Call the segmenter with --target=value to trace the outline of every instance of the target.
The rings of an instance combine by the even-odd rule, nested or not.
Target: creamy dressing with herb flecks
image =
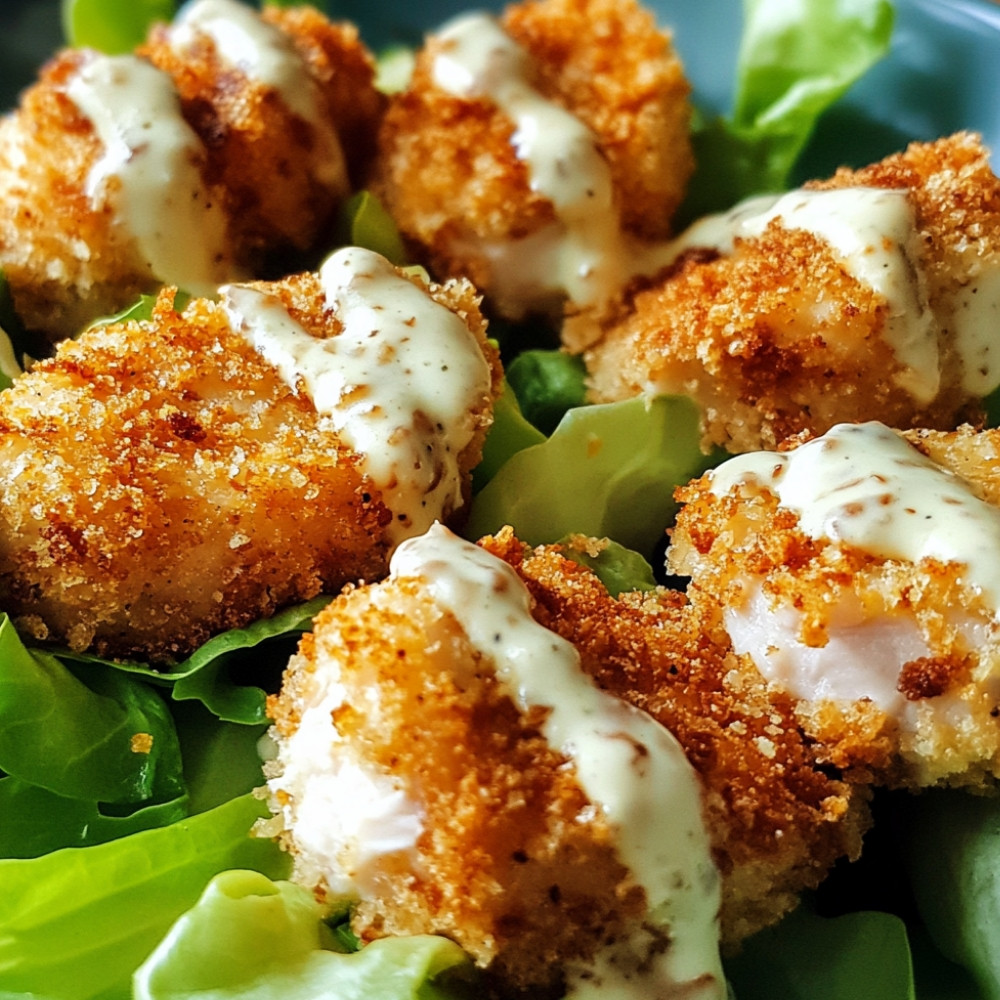
[[[252,288],[232,284],[221,288],[222,302],[233,329],[241,333],[267,361],[275,366],[286,384],[309,395],[317,410],[363,460],[363,469],[378,488],[395,519],[387,531],[393,543],[426,530],[432,522],[460,507],[463,501],[459,456],[475,434],[478,411],[491,393],[491,370],[479,344],[462,318],[432,299],[428,292],[397,272],[387,260],[370,251],[352,246],[333,254],[319,271],[326,301],[343,325],[342,333],[328,339],[314,337],[292,319],[278,299]]]
[[[749,199],[729,211],[696,222],[674,242],[677,254],[692,247],[711,247],[725,254],[732,253],[735,239],[760,237],[771,222],[778,219],[784,229],[807,231],[828,243],[849,275],[873,289],[885,300],[888,313],[882,335],[902,367],[891,377],[919,403],[927,404],[939,393],[940,363],[936,323],[928,301],[921,269],[919,236],[906,190],[865,187],[852,187],[830,190],[797,190],[778,196],[765,196]]]
[[[275,90],[288,108],[312,127],[318,141],[318,148],[314,156],[317,174],[324,183],[346,195],[348,186],[344,154],[317,83],[289,37],[277,27],[263,20],[256,10],[237,0],[189,0],[178,13],[167,34],[174,51],[183,53],[191,48],[200,36],[209,38],[222,61],[240,70],[250,80]]]
[[[180,286],[193,294],[212,295],[221,281],[242,277],[233,266],[227,244],[225,213],[205,184],[199,165],[205,153],[199,138],[181,116],[180,103],[170,76],[134,55],[108,56],[91,53],[67,85],[67,94],[81,113],[90,121],[105,150],[89,172],[85,192],[96,206],[112,205],[121,224],[134,239],[153,279]]]
[[[641,260],[635,244],[623,235],[614,195],[611,171],[593,133],[579,118],[539,93],[532,83],[532,58],[489,14],[475,13],[454,18],[439,34],[440,50],[431,68],[435,85],[457,97],[492,101],[513,123],[512,147],[528,169],[531,189],[553,205],[557,219],[523,239],[477,247],[489,261],[492,274],[491,295],[507,315],[551,306],[553,301],[567,295],[576,305],[596,305],[613,298],[633,273],[655,269],[657,264]]]
[[[669,934],[671,944],[664,950],[642,926],[604,950],[594,967],[570,970],[570,998],[643,998],[683,992],[684,997],[720,1000],[727,995],[718,952],[720,888],[703,819],[700,781],[672,734],[648,715],[599,689],[582,669],[575,647],[533,620],[527,588],[509,565],[437,524],[425,534],[402,543],[393,555],[390,567],[392,578],[420,578],[437,604],[455,616],[473,644],[494,663],[497,676],[522,712],[539,705],[549,710],[542,730],[551,746],[572,759],[580,786],[617,833],[619,856],[645,891],[648,907],[645,923]]]
[[[841,424],[815,439],[787,453],[756,452],[732,458],[711,472],[711,490],[720,496],[737,489],[770,490],[782,506],[798,514],[800,529],[809,537],[842,542],[879,557],[916,563],[925,558],[964,566],[964,584],[982,593],[996,615],[1000,615],[1000,563],[992,554],[1000,550],[1000,510],[975,495],[963,479],[931,461],[883,424],[872,422],[858,425]]]

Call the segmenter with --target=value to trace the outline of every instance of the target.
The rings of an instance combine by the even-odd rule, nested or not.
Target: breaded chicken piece
[[[424,530],[433,519],[459,517],[468,495],[470,469],[478,462],[500,377],[495,350],[486,341],[477,298],[467,281],[427,289],[370,252],[350,248],[331,257],[319,273],[223,288],[221,301],[194,300],[178,314],[172,289],[160,293],[151,319],[93,327],[0,393],[0,604],[28,634],[109,655],[163,659],[187,653],[217,631],[247,624],[287,604],[336,591],[347,581],[384,575],[388,553],[401,538]]]
[[[268,767],[272,819],[264,828],[294,854],[295,878],[329,899],[354,898],[353,928],[367,940],[385,934],[442,933],[456,940],[501,983],[519,988],[552,986],[582,961],[600,963],[605,941],[620,937],[636,917],[655,924],[664,911],[622,833],[652,836],[668,872],[691,837],[721,875],[721,901],[712,879],[671,876],[666,881],[687,886],[701,906],[674,897],[665,905],[675,958],[704,946],[705,906],[711,910],[713,939],[732,946],[795,906],[800,890],[817,884],[838,856],[856,857],[868,818],[865,789],[832,778],[817,767],[785,696],[769,694],[749,660],[732,655],[719,631],[702,634],[682,595],[666,590],[614,600],[590,570],[565,557],[556,546],[528,549],[507,529],[474,547],[434,530],[399,547],[387,582],[346,592],[321,614],[287,669],[281,694],[270,700],[277,753]],[[600,740],[566,723],[579,704],[556,663],[569,649],[579,683],[593,684],[626,715],[590,723]],[[647,726],[672,735],[689,764],[669,780],[656,776],[651,740],[627,732],[634,705]],[[646,816],[615,814],[616,790],[627,800],[651,799]],[[542,638],[528,642],[518,619],[529,611]],[[603,769],[605,801],[589,782]],[[650,983],[635,996],[669,995]],[[689,787],[685,805],[676,799],[680,779]],[[455,568],[463,559],[475,563],[472,575]],[[508,602],[515,593],[520,611],[511,615]],[[692,823],[690,834],[676,831],[677,822]]]
[[[507,530],[480,543],[515,567],[532,592],[535,619],[573,643],[586,671],[601,687],[649,713],[676,736],[701,779],[713,854],[722,875],[722,941],[731,947],[795,907],[802,889],[816,887],[837,859],[860,855],[862,835],[869,825],[866,791],[831,776],[820,766],[794,714],[794,702],[784,693],[768,691],[749,657],[735,655],[718,620],[705,620],[680,592],[664,589],[612,598],[591,571],[571,561],[557,546],[524,547]]]
[[[635,0],[530,0],[508,6],[499,21],[482,14],[458,18],[430,37],[418,57],[410,86],[392,100],[381,130],[374,186],[417,254],[437,274],[469,276],[499,314],[517,319],[530,312],[560,315],[568,298],[570,310],[588,309],[615,297],[631,275],[639,241],[664,239],[693,167],[689,136],[689,86],[668,35]]]
[[[673,531],[667,566],[691,578],[688,595],[704,621],[725,628],[734,649],[752,660],[773,689],[789,696],[819,758],[843,770],[853,780],[909,787],[943,784],[974,787],[991,784],[1000,771],[1000,624],[1000,576],[995,557],[1000,541],[1000,431],[895,432],[875,423],[837,426],[823,436],[781,453],[752,453],[734,458],[678,492],[684,504]]]
[[[602,342],[586,354],[592,400],[611,401],[641,394],[680,393],[691,395],[703,409],[705,441],[735,452],[774,448],[782,439],[804,430],[819,434],[841,421],[877,419],[891,426],[951,428],[980,416],[979,400],[1000,383],[1000,351],[993,345],[1000,306],[1000,185],[978,136],[962,133],[931,143],[920,143],[860,171],[841,170],[832,178],[775,200],[768,197],[741,204],[732,213],[698,222],[675,242],[675,262],[653,286],[635,296],[631,314],[608,328]]]
[[[314,11],[268,9],[263,15],[234,0],[198,0],[185,8],[173,25],[156,27],[137,54],[109,57],[87,49],[62,51],[43,69],[39,82],[25,92],[19,109],[0,120],[0,255],[21,322],[53,341],[76,333],[90,320],[117,312],[166,283],[203,296],[223,282],[261,276],[275,259],[308,252],[316,255],[329,244],[334,214],[351,187],[351,178],[366,169],[382,101],[374,86],[373,62],[353,27],[332,24]]]
[[[352,927],[364,940],[416,932],[445,934],[461,944],[503,994],[557,995],[590,984],[613,996],[683,996],[723,999],[727,994],[718,951],[719,884],[703,822],[700,783],[678,744],[660,724],[593,686],[572,645],[531,619],[529,594],[515,572],[499,558],[437,526],[397,548],[390,577],[381,584],[346,591],[321,613],[288,666],[280,696],[270,698],[276,758],[267,765],[272,819],[257,832],[275,835],[294,856],[294,878],[328,901],[353,900]]]

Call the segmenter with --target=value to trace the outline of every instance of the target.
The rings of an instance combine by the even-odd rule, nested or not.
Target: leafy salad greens
[[[308,1000],[319,997],[444,1000],[475,995],[475,976],[458,947],[441,938],[392,939],[358,950],[340,915],[325,917],[307,893],[286,881],[288,861],[272,842],[247,835],[265,809],[252,791],[261,781],[258,742],[266,731],[265,692],[275,689],[290,652],[325,598],[214,638],[184,661],[163,669],[26,646],[3,615],[0,628],[0,1000],[171,1000],[184,997]],[[726,968],[738,1000],[761,997],[809,1000],[1000,998],[1000,963],[994,930],[1000,910],[1000,810],[993,801],[940,791],[915,800],[889,795],[879,804],[879,837],[860,869],[848,865],[785,922],[756,936]],[[613,541],[596,555],[569,545],[568,553],[593,566],[612,592],[651,587],[664,527],[673,515],[672,489],[718,458],[700,453],[695,407],[679,398],[584,406],[582,368],[555,350],[516,351],[513,341],[502,341],[509,381],[475,481],[470,538],[511,523],[532,544],[579,534],[607,535]],[[694,131],[700,166],[684,211],[690,216],[725,207],[748,193],[785,187],[817,120],[888,48],[894,13],[887,0],[747,0],[731,116],[702,115]],[[67,40],[113,52],[128,51],[142,38],[150,21],[172,16],[172,0],[71,0],[62,6]],[[402,260],[402,245],[380,205],[362,192],[344,219],[344,237]],[[5,311],[0,284],[0,325],[12,332],[17,320]]]

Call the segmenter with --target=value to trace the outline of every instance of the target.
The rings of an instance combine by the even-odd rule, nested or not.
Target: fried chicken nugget
[[[718,945],[719,882],[703,822],[700,783],[677,742],[656,721],[597,688],[585,674],[572,645],[531,619],[529,594],[515,572],[501,559],[437,526],[397,548],[390,577],[381,584],[346,591],[321,613],[288,666],[280,696],[270,699],[276,758],[267,765],[272,820],[261,828],[294,854],[294,878],[328,900],[353,899],[352,928],[365,940],[397,934],[443,933],[462,945],[502,991],[535,990],[531,995],[583,995],[726,997]]]
[[[751,658],[772,687],[788,695],[820,758],[843,770],[850,779],[907,787],[943,784],[984,788],[1000,775],[1000,624],[1000,581],[995,556],[1000,540],[1000,431],[896,432],[873,422],[835,427],[825,435],[781,453],[751,453],[731,459],[678,493],[683,502],[668,552],[669,567],[691,577],[689,596],[706,620],[718,620],[736,651]]]
[[[346,581],[383,575],[390,550],[402,537],[423,531],[434,519],[458,517],[468,497],[470,470],[478,461],[500,379],[496,352],[485,338],[477,297],[467,281],[427,288],[369,252],[351,247],[332,256],[319,272],[267,283],[225,286],[220,301],[194,300],[178,314],[171,289],[160,294],[151,319],[93,327],[0,393],[0,603],[29,634],[106,654],[161,659],[186,653],[215,632],[251,622],[286,604],[337,591]]]
[[[86,323],[128,307],[139,296],[168,283],[203,296],[222,283],[261,275],[271,259],[327,247],[335,211],[367,164],[383,100],[375,89],[373,62],[353,27],[332,24],[314,11],[269,9],[262,14],[234,0],[193,0],[170,26],[157,26],[135,55],[106,56],[87,49],[61,51],[43,70],[39,82],[25,92],[19,109],[0,120],[0,265],[8,277],[16,310],[25,326],[54,340],[77,333]]]
[[[837,857],[857,856],[868,819],[865,789],[833,779],[818,769],[785,696],[770,695],[750,661],[731,654],[723,636],[702,633],[682,595],[666,591],[614,600],[593,573],[550,546],[531,550],[506,530],[472,547],[437,528],[397,549],[387,582],[346,592],[322,613],[287,669],[281,693],[270,701],[277,753],[268,767],[272,819],[264,828],[294,854],[295,878],[325,897],[356,899],[352,926],[363,937],[426,932],[449,935],[508,988],[550,987],[595,963],[595,982],[610,968],[601,956],[612,940],[628,940],[635,921],[669,938],[668,962],[713,947],[721,940],[731,946],[793,907],[802,888],[816,885]],[[585,705],[560,664],[568,654],[575,682],[601,701],[581,730],[572,715]],[[687,767],[660,772],[655,747],[669,733]],[[664,996],[664,981],[632,982],[635,996]],[[653,862],[635,850],[635,836],[662,846]],[[694,895],[686,903],[661,888],[660,877]],[[702,860],[673,875],[693,842]],[[629,719],[643,718],[643,730],[629,730]],[[712,996],[723,984],[704,982]]]
[[[634,0],[542,0],[509,5],[499,22],[483,14],[455,19],[426,41],[407,90],[392,100],[381,131],[374,184],[401,230],[435,274],[468,275],[499,314],[517,319],[528,313],[561,313],[567,297],[576,311],[614,298],[631,273],[638,241],[664,238],[693,166],[689,137],[689,85],[668,36]]]
[[[859,171],[839,170],[834,177],[776,199],[767,197],[740,204],[730,214],[698,222],[675,242],[676,261],[660,281],[635,296],[633,312],[608,328],[603,340],[586,355],[593,401],[611,401],[641,394],[685,393],[703,408],[705,440],[734,452],[775,448],[781,440],[804,429],[819,435],[840,421],[877,419],[891,426],[951,428],[980,416],[979,400],[1000,383],[1000,353],[994,343],[1000,307],[1000,185],[978,136],[961,133],[930,143],[920,143]]]

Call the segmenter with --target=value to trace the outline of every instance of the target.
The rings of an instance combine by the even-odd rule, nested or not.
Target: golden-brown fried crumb
[[[891,305],[885,296],[849,270],[828,242],[805,229],[786,228],[774,220],[760,235],[738,239],[731,254],[691,247],[659,283],[635,295],[633,312],[608,330],[602,343],[587,354],[593,400],[610,401],[648,392],[677,392],[692,395],[703,409],[706,441],[736,452],[775,447],[782,439],[804,430],[821,434],[837,422],[877,418],[890,426],[950,428],[980,416],[979,391],[972,387],[957,345],[956,315],[970,309],[961,303],[962,290],[1000,267],[1000,188],[978,136],[961,133],[937,142],[911,145],[905,152],[858,171],[841,170],[831,180],[808,185],[813,190],[864,186],[906,190],[919,238],[921,286],[933,315],[930,337],[937,342],[940,385],[932,397],[918,398],[906,383],[912,371],[885,337]]]
[[[16,310],[25,326],[54,340],[74,334],[95,317],[113,314],[164,284],[184,283],[178,275],[159,273],[146,259],[128,223],[114,205],[117,190],[112,182],[109,199],[88,190],[88,178],[105,151],[93,125],[70,96],[70,88],[83,67],[104,58],[88,50],[63,50],[47,65],[36,84],[25,92],[19,109],[0,120],[0,261],[9,282]],[[206,188],[206,202],[223,209],[226,239],[210,276],[214,283],[248,277],[281,256],[326,247],[336,210],[347,191],[346,177],[333,178],[314,125],[296,115],[274,88],[249,79],[244,72],[224,64],[205,35],[190,52],[179,53],[170,47],[166,27],[159,26],[141,50],[147,60],[170,75],[179,93],[181,115],[201,144],[196,161]],[[265,12],[264,20],[286,32],[318,87],[323,129],[339,130],[353,177],[364,173],[382,101],[373,84],[373,62],[352,27],[333,25],[311,10]],[[143,203],[137,210],[148,214],[152,206]]]
[[[440,39],[432,35],[418,57],[410,87],[392,100],[382,128],[375,186],[404,234],[436,274],[467,274],[497,308],[511,316],[560,305],[543,299],[551,292],[539,291],[539,301],[509,302],[500,280],[504,271],[533,268],[531,240],[558,221],[552,201],[532,189],[529,169],[512,144],[513,122],[490,99],[453,96],[434,84],[433,64],[444,48]],[[625,230],[637,238],[665,237],[693,166],[689,137],[689,87],[667,34],[657,29],[651,14],[632,0],[542,0],[510,5],[503,14],[502,27],[534,60],[532,83],[543,96],[573,113],[592,131],[611,171],[616,211]],[[503,277],[503,286],[552,280],[548,275],[526,275],[522,278]]]
[[[278,813],[294,798],[295,821],[278,838],[295,856],[294,880],[315,889],[321,898],[340,895],[345,880],[361,895],[353,910],[352,927],[365,940],[391,935],[438,933],[456,940],[490,976],[510,987],[554,987],[567,959],[586,959],[628,919],[643,911],[644,898],[619,860],[608,824],[591,808],[566,757],[550,747],[539,729],[544,713],[522,714],[453,615],[430,602],[421,581],[389,579],[376,587],[349,589],[320,614],[290,663],[280,697],[268,701],[279,745],[297,733],[306,711],[325,712],[326,724],[313,743],[287,748],[280,759],[286,771],[273,779]],[[354,854],[353,833],[343,834],[344,828],[382,834],[370,857]],[[408,817],[419,815],[419,830],[402,837],[399,851],[389,850],[390,831],[409,830]],[[327,714],[322,706],[335,689],[338,707]],[[352,813],[343,823],[335,814],[344,808]]]
[[[355,456],[305,393],[289,385],[230,324],[222,304],[196,299],[179,315],[173,308],[172,290],[159,296],[152,318],[92,328],[34,368],[0,396],[0,587],[4,608],[32,635],[107,654],[164,658],[188,652],[216,631],[246,624],[290,603],[338,590],[346,581],[373,578],[384,572],[390,544],[386,529],[394,514]],[[306,331],[316,337],[337,336],[342,327],[315,275],[306,274],[251,286],[274,296]],[[471,285],[456,282],[431,291],[436,299],[460,313],[491,367],[494,392],[501,376]],[[465,493],[492,414],[487,397],[470,417],[472,431],[457,460]]]
[[[865,792],[823,772],[794,714],[792,698],[769,691],[749,658],[734,655],[718,615],[706,615],[677,592],[663,590],[612,598],[591,571],[565,558],[557,546],[525,547],[507,530],[480,543],[515,567],[535,598],[534,617],[574,644],[582,658],[584,669],[605,689],[648,712],[675,735],[704,783],[706,814],[715,856],[723,876],[722,941],[732,946],[795,907],[801,890],[818,884],[838,857],[857,857],[869,820]]]
[[[819,759],[842,769],[849,780],[911,787],[938,784],[984,787],[1000,768],[1000,732],[996,724],[1000,692],[995,676],[997,627],[985,596],[966,579],[966,566],[925,556],[915,563],[900,555],[885,555],[833,537],[815,537],[803,530],[799,512],[782,506],[772,489],[750,487],[714,492],[712,472],[677,491],[683,505],[672,533],[667,565],[674,571],[691,577],[688,596],[702,618],[717,621],[748,644],[766,642],[773,688],[786,688]],[[995,505],[1000,498],[997,431],[976,432],[967,425],[954,432],[910,431],[903,435],[934,461],[963,477],[971,493]],[[895,539],[887,519],[923,516],[911,510],[896,510],[888,468],[878,487],[885,491],[886,537]],[[825,680],[812,663],[826,663]],[[961,521],[964,511],[952,506],[953,516]]]

